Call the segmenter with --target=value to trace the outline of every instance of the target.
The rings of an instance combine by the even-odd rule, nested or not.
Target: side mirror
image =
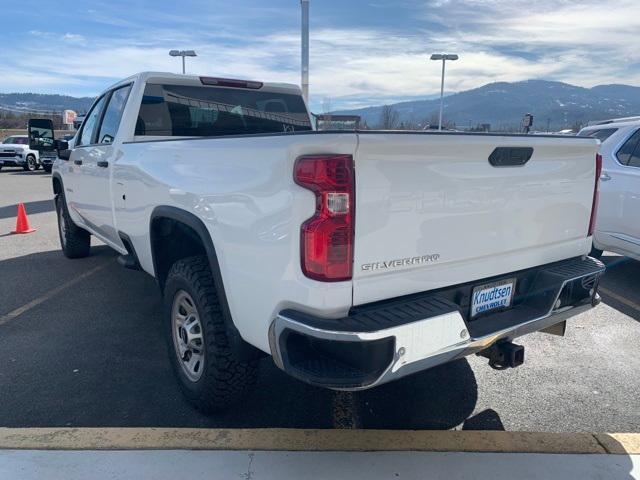
[[[69,160],[71,152],[69,148],[69,144],[67,141],[63,140],[56,140],[55,142],[57,153],[59,158],[63,160]]]
[[[28,126],[29,148],[40,152],[45,151],[53,151],[55,148],[55,144],[53,122],[49,119],[29,119]]]

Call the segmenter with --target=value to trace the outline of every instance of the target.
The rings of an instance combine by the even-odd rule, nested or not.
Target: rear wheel
[[[64,254],[67,258],[82,258],[88,256],[90,252],[90,234],[85,230],[75,225],[69,214],[63,194],[58,194],[55,200],[58,222],[58,228],[61,247]]]
[[[225,409],[238,403],[251,389],[255,383],[257,372],[257,360],[243,362],[235,358],[232,346],[228,338],[225,321],[207,258],[203,256],[194,256],[177,261],[172,267],[168,275],[164,291],[164,305],[167,329],[166,334],[171,363],[185,397],[199,410],[208,413]]]
[[[37,168],[37,164],[36,159],[34,155],[29,154],[26,158],[26,164],[22,168],[26,171],[35,171]]]

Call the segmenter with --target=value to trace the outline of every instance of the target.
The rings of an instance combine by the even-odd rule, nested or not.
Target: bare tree
[[[395,129],[399,122],[399,118],[398,114],[391,105],[383,105],[381,113],[380,122],[381,128],[386,130]]]

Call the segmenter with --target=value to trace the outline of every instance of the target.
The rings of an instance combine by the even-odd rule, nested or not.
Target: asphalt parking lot
[[[443,429],[484,429],[518,431],[640,431],[640,263],[605,253],[609,269],[602,285],[603,305],[571,321],[565,338],[536,333],[519,341],[526,347],[527,360],[521,368],[499,372],[489,368],[484,358],[472,357],[363,393],[338,393],[311,387],[290,378],[278,370],[267,357],[262,363],[259,384],[247,402],[228,412],[208,417],[192,409],[183,399],[174,380],[161,332],[160,294],[152,278],[143,273],[125,270],[117,265],[114,252],[96,243],[89,258],[71,261],[64,258],[59,249],[49,174],[4,168],[0,177],[0,427],[70,426],[139,427],[248,427]],[[24,202],[35,234],[12,236],[17,202]]]

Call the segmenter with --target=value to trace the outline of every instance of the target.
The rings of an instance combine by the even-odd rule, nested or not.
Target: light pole
[[[309,0],[301,0],[301,86],[304,100],[308,103],[309,87]]]
[[[444,80],[445,76],[445,64],[447,60],[453,61],[458,60],[459,56],[456,54],[446,54],[432,54],[430,58],[432,60],[441,60],[442,62],[441,92],[440,103],[439,121],[438,130],[442,131],[443,107]]]
[[[195,57],[197,56],[195,51],[193,50],[170,50],[169,55],[173,57],[178,57],[178,56],[182,57],[182,74],[185,74],[185,57]]]

